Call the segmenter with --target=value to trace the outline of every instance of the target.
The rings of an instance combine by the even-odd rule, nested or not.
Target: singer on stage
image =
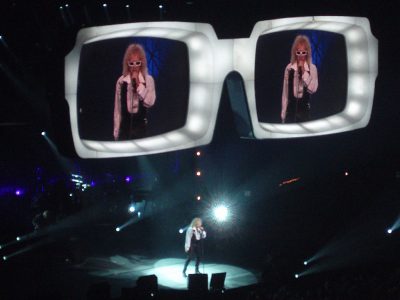
[[[114,112],[114,128],[113,135],[115,140],[125,140],[144,137],[147,126],[147,109],[154,105],[156,97],[154,80],[152,76],[148,74],[146,55],[143,47],[138,44],[131,44],[126,49],[123,60],[123,70],[122,75],[118,80],[116,84]]]
[[[317,91],[318,85],[318,75],[316,66],[312,62],[312,49],[308,37],[304,35],[298,35],[293,43],[291,51],[291,60],[285,70],[282,97],[282,102],[281,117],[282,123],[304,122],[310,120],[310,101],[311,95]]]
[[[199,269],[200,261],[202,257],[203,251],[202,239],[206,239],[206,232],[203,227],[201,218],[196,217],[192,221],[188,227],[186,231],[185,244],[185,251],[187,254],[187,258],[184,265],[183,274],[184,277],[187,277],[186,271],[189,264],[192,259],[196,259],[195,266],[195,271],[197,274],[200,273]]]

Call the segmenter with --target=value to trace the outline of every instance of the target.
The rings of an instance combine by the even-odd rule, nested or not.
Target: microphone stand
[[[205,270],[204,255],[204,238],[201,238],[201,256],[203,268],[203,274],[205,273],[204,270]]]
[[[298,78],[297,89],[296,93],[297,95],[295,96],[296,100],[296,105],[295,114],[294,119],[295,117],[295,122],[297,122],[298,108],[298,106],[299,98],[297,98],[299,94],[300,88],[300,84],[302,84],[302,71],[299,67],[298,65]]]

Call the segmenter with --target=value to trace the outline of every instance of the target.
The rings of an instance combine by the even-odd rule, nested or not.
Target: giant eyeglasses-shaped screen
[[[75,148],[80,157],[89,158],[123,157],[165,152],[195,147],[209,143],[213,136],[224,80],[234,71],[242,76],[244,93],[242,111],[234,112],[248,118],[253,138],[258,139],[304,137],[337,133],[364,127],[368,124],[371,113],[377,69],[378,44],[371,32],[367,18],[322,16],[277,19],[257,22],[249,38],[231,39],[218,39],[211,25],[200,23],[174,22],[151,22],[114,25],[82,29],[78,34],[75,47],[67,56],[65,62],[65,95],[69,105],[72,131]]]

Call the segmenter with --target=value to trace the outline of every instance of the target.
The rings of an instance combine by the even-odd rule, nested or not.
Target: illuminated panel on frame
[[[222,88],[222,83],[231,66],[232,59],[229,55],[232,41],[218,41],[212,27],[206,24],[170,22],[160,23],[155,22],[95,27],[81,30],[78,35],[75,48],[66,58],[65,67],[65,90],[70,109],[71,126],[75,148],[80,157],[91,158],[131,156],[179,150],[209,143],[212,139]],[[154,106],[148,109],[148,128],[146,135],[136,138],[121,140],[113,140],[113,108],[115,83],[120,73],[122,59],[126,46],[133,43],[141,44],[145,48],[148,65],[150,60],[163,53],[167,53],[156,62],[156,67],[164,67],[159,70],[149,70],[149,74],[154,77],[156,96]],[[179,78],[176,73],[177,66],[183,69]],[[175,53],[177,48],[181,49],[180,53]],[[173,120],[176,126],[170,126]],[[176,119],[181,120],[177,124]]]
[[[348,17],[303,17],[257,22],[249,41],[249,39],[242,39],[235,41],[234,56],[237,71],[244,77],[247,96],[254,134],[257,139],[303,137],[342,132],[364,127],[368,124],[371,114],[374,92],[374,87],[378,69],[377,60],[377,40],[372,36],[368,20],[364,18]],[[280,115],[283,75],[283,71],[288,61],[280,66],[273,65],[279,60],[274,57],[268,61],[272,64],[262,67],[257,60],[261,55],[249,49],[260,50],[257,44],[261,39],[272,37],[267,49],[261,49],[268,52],[265,57],[282,50],[289,61],[291,43],[285,48],[275,49],[274,44],[281,46],[285,35],[295,36],[299,34],[308,35],[311,40],[314,34],[317,38],[324,35],[331,44],[327,43],[327,48],[332,47],[332,41],[341,45],[326,53],[335,54],[334,62],[330,62],[330,66],[340,63],[346,66],[345,70],[326,67],[325,73],[319,74],[319,90],[315,99],[311,98],[311,117],[309,121],[290,123],[292,124],[282,123]],[[340,103],[336,109],[331,108],[323,112],[324,101],[331,106],[333,102]],[[272,88],[268,92],[260,93],[260,86],[268,85]],[[313,105],[320,107],[319,116],[312,116],[313,110]],[[329,66],[329,57],[325,57],[325,66]],[[268,72],[274,74],[278,78],[268,77]],[[329,80],[320,76],[325,74],[331,76]],[[266,75],[261,78],[255,78],[255,75]],[[336,91],[345,88],[344,94]],[[273,72],[278,69],[282,70],[279,74]],[[318,46],[318,40],[312,41]],[[338,57],[338,53],[342,53],[342,58]],[[243,52],[248,54],[243,59]],[[334,76],[336,71],[341,76]],[[262,78],[269,81],[262,83]],[[264,109],[264,116],[259,112]],[[342,37],[343,42],[339,44]],[[258,72],[262,68],[266,69]]]

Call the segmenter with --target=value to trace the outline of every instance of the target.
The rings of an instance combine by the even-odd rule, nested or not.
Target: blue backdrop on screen
[[[122,74],[123,57],[127,46],[134,43],[140,44],[145,48],[149,74],[155,79],[156,99],[154,106],[149,109],[147,114],[148,124],[146,137],[158,135],[183,127],[185,123],[188,106],[189,82],[189,74],[188,51],[184,43],[167,39],[147,37],[130,37],[109,39],[87,44],[82,47],[79,66],[77,101],[79,134],[81,138],[85,139],[103,141],[113,141],[113,120],[115,89],[117,80]]]
[[[292,30],[267,34],[260,37],[257,42],[255,73],[255,84],[256,102],[258,118],[260,122],[272,123],[282,123],[280,118],[284,71],[290,60],[292,45],[297,35],[306,35],[310,40],[312,51],[312,61],[316,66],[318,70],[318,89],[311,97],[310,121],[330,116],[338,113],[345,109],[347,93],[347,63],[346,46],[344,36],[339,34],[325,31],[313,30]]]

